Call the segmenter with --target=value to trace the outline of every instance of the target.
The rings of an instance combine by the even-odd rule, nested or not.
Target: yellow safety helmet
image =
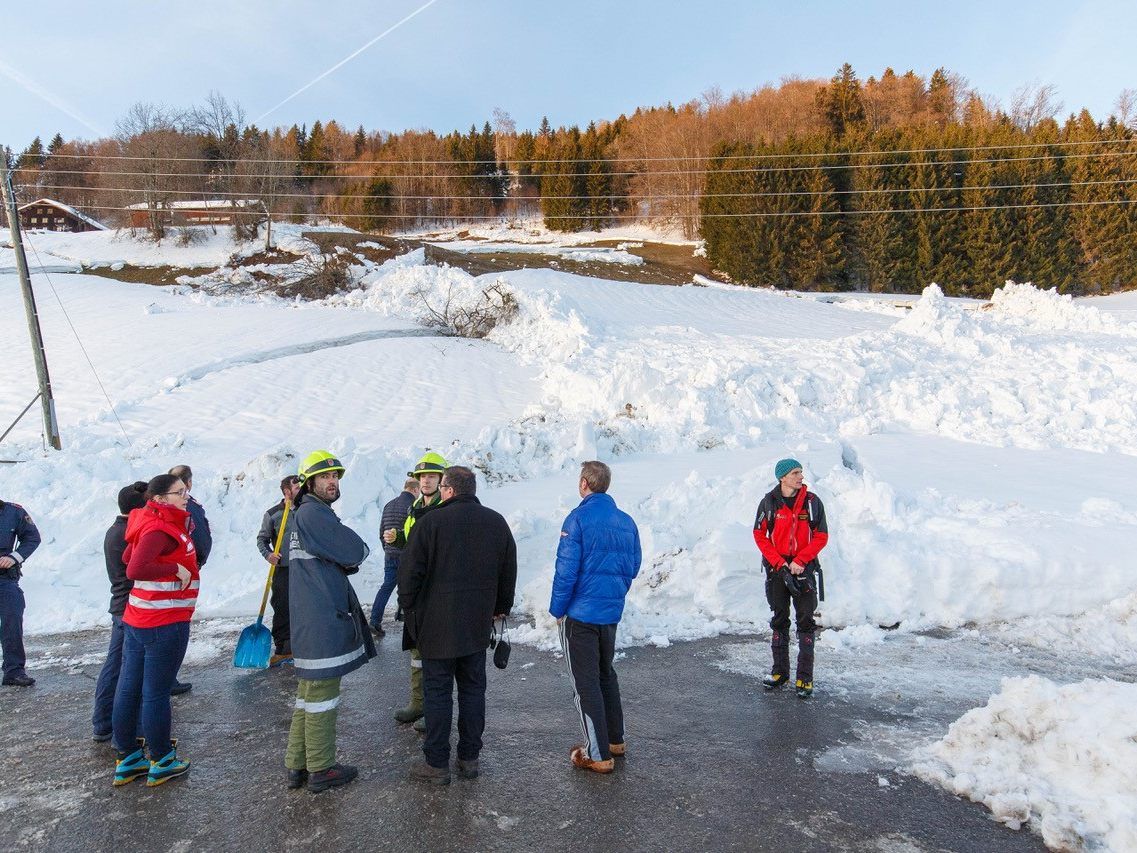
[[[346,470],[343,464],[332,454],[324,450],[317,450],[307,455],[300,464],[298,471],[298,478],[302,484],[308,479],[322,473],[338,470],[341,474],[341,478],[346,475]]]
[[[417,478],[420,474],[433,473],[442,474],[448,466],[446,461],[440,454],[433,452],[427,452],[415,465],[413,470],[408,472],[406,476]]]

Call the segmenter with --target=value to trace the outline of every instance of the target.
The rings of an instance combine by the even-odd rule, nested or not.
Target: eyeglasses
[[[454,487],[448,484],[443,483],[439,487],[440,490],[444,489],[446,490],[453,491]]]
[[[187,494],[187,490],[183,487],[182,489],[165,493],[161,493],[165,496],[184,496]]]

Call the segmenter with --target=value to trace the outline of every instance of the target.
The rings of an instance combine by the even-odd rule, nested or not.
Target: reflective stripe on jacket
[[[361,666],[377,654],[366,619],[346,572],[356,570],[369,554],[369,548],[358,534],[342,523],[330,506],[310,493],[303,493],[292,516],[294,523],[289,523],[289,603],[291,644],[297,678],[313,680],[339,677]]]
[[[155,535],[163,536],[167,543],[153,561],[164,569],[157,578],[134,579],[123,615],[123,622],[137,628],[150,628],[191,620],[200,588],[195,546],[188,532],[189,514],[170,505],[150,501],[145,507],[133,510],[128,518],[125,538],[127,545],[123,558],[129,568],[132,556],[143,539]],[[190,584],[186,589],[176,574],[179,563],[192,573]]]

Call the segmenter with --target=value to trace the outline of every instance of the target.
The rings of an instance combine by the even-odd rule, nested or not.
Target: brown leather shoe
[[[451,776],[449,768],[436,768],[426,762],[425,757],[412,763],[409,769],[409,777],[414,781],[418,781],[436,785],[449,785],[451,781]]]
[[[595,761],[588,757],[585,746],[576,746],[570,752],[570,760],[575,767],[582,769],[587,769],[597,773],[604,774],[611,773],[614,769],[615,764],[614,759],[610,758],[606,760]]]
[[[614,757],[624,757],[626,754],[626,743],[615,744],[611,743],[609,745],[610,754]]]

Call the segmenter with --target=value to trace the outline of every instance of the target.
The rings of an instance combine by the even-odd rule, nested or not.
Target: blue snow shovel
[[[270,562],[268,577],[263,594],[257,622],[242,630],[234,654],[233,665],[239,668],[268,669],[272,648],[272,636],[270,631],[263,623],[265,611],[275,569],[275,565]],[[279,555],[291,505],[291,501],[286,501],[273,553]]]

